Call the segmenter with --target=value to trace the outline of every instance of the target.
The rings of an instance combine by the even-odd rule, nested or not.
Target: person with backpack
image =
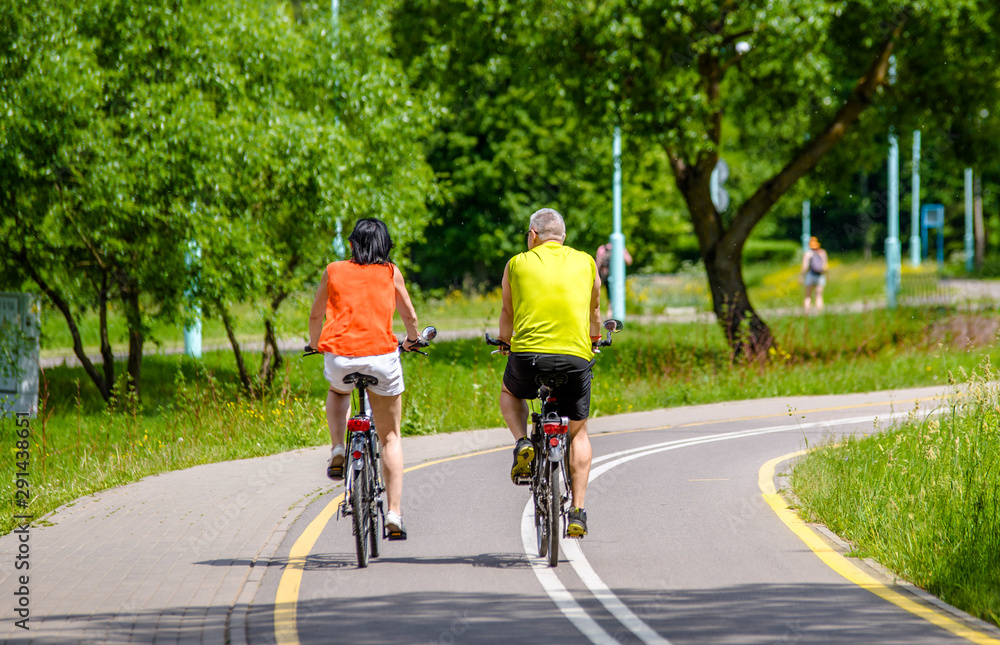
[[[607,299],[607,319],[613,318],[613,308],[609,285],[610,267],[612,244],[609,242],[597,248],[595,259],[599,277],[604,288]],[[627,266],[631,265],[633,261],[632,257],[626,248],[623,247],[623,255],[624,261]]]
[[[799,280],[805,287],[804,311],[808,314],[814,299],[817,312],[823,311],[823,292],[826,282],[826,274],[829,262],[827,252],[821,246],[816,236],[809,239],[809,248],[804,255]]]

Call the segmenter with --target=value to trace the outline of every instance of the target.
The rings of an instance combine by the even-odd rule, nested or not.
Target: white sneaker
[[[344,475],[344,468],[346,451],[343,445],[339,444],[332,449],[330,458],[327,464],[327,475],[330,479],[337,480],[343,479]]]
[[[393,511],[388,511],[385,515],[385,525],[389,540],[403,540],[407,539],[407,534],[399,514]]]

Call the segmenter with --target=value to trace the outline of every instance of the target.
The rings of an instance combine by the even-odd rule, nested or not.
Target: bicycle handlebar
[[[611,346],[612,342],[611,337],[612,333],[616,333],[622,329],[624,325],[619,321],[610,319],[602,325],[607,331],[606,337],[593,342],[592,349],[595,353],[600,353],[599,348]],[[492,338],[487,331],[485,334],[485,341],[487,345],[500,347],[501,348],[490,353],[494,354],[499,353],[506,354],[510,354],[510,344],[498,338]]]
[[[436,328],[432,326],[427,326],[421,331],[416,340],[411,346],[424,348],[429,346],[431,340],[435,338],[437,334]],[[303,353],[303,357],[312,355],[323,354],[323,353],[307,344],[304,348]],[[426,352],[419,351],[419,349],[404,350],[405,340],[399,342],[398,346],[400,352],[408,351],[409,352],[415,352],[427,356]]]

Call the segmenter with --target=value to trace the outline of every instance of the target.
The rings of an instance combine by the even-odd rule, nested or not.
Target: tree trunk
[[[73,352],[94,384],[105,402],[110,402],[112,397],[113,377],[113,362],[111,366],[112,379],[107,380],[101,375],[85,352],[78,326],[68,304],[59,292],[48,284],[27,257],[26,251],[22,247],[17,254],[18,261],[32,279],[60,312],[66,321],[73,340]],[[105,365],[104,372],[108,374],[108,369]]]
[[[265,334],[262,361],[259,373],[259,378],[262,390],[270,387],[275,375],[282,364],[282,357],[277,343],[277,339],[272,321],[269,319],[265,321]]]
[[[253,386],[244,362],[240,344],[236,336],[227,308],[222,302],[217,300],[214,304],[220,315],[233,350],[237,366],[240,381],[245,393],[251,397],[255,395]]]
[[[125,308],[126,318],[128,326],[129,350],[127,361],[127,367],[128,381],[126,385],[129,392],[134,394],[136,401],[140,400],[140,381],[144,335],[139,298],[139,289],[134,278],[127,278],[122,289],[122,298]]]
[[[756,312],[750,303],[743,278],[740,258],[724,257],[718,254],[712,259],[705,258],[705,264],[713,300],[713,308],[732,351],[732,360],[744,359],[748,361],[766,361],[769,357],[769,352],[775,345],[775,340],[771,331],[766,323]]]
[[[265,322],[265,334],[262,361],[259,373],[259,378],[262,389],[269,388],[277,371],[283,362],[275,331],[272,321],[280,306],[289,294],[283,290],[276,293],[271,291],[270,316]],[[289,264],[289,271],[297,262],[297,258],[293,257]]]
[[[767,360],[769,351],[776,343],[768,326],[755,311],[750,303],[742,274],[742,251],[745,240],[726,236],[721,219],[711,200],[710,177],[718,158],[710,154],[690,168],[680,158],[672,157],[672,165],[677,183],[691,214],[711,292],[714,312],[730,346],[733,359]]]
[[[115,368],[114,363],[115,359],[108,335],[107,318],[109,279],[108,271],[102,271],[101,282],[99,287],[98,300],[100,347],[100,351],[103,362],[104,381],[109,384],[109,387],[113,387],[115,376],[114,377]]]

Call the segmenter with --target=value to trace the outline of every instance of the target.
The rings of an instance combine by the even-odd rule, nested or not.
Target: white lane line
[[[619,622],[647,645],[670,645],[669,641],[662,637],[631,611],[611,590],[596,573],[584,555],[576,540],[568,539],[559,541],[563,551],[567,557],[577,574],[592,593]]]
[[[875,415],[775,426],[753,430],[723,433],[690,439],[680,439],[626,450],[595,458],[592,463],[609,462],[592,469],[588,481],[592,482],[602,474],[617,466],[638,458],[685,447],[721,441],[808,428],[840,426],[871,422],[878,418],[892,420],[910,416],[911,412],[898,412],[885,415]],[[584,611],[557,577],[554,570],[537,556],[532,500],[529,498],[522,515],[522,538],[525,552],[537,577],[558,607],[594,644],[618,643]],[[646,644],[670,645],[668,640],[664,639],[626,607],[594,571],[577,543],[571,540],[560,540],[563,550],[578,575],[590,591],[620,623]],[[937,414],[941,409],[922,412],[926,416]]]
[[[614,645],[619,642],[609,635],[575,600],[572,595],[561,582],[553,569],[548,566],[547,560],[538,557],[532,501],[530,498],[522,515],[521,532],[525,552],[536,576],[552,600],[567,618],[595,645]]]

